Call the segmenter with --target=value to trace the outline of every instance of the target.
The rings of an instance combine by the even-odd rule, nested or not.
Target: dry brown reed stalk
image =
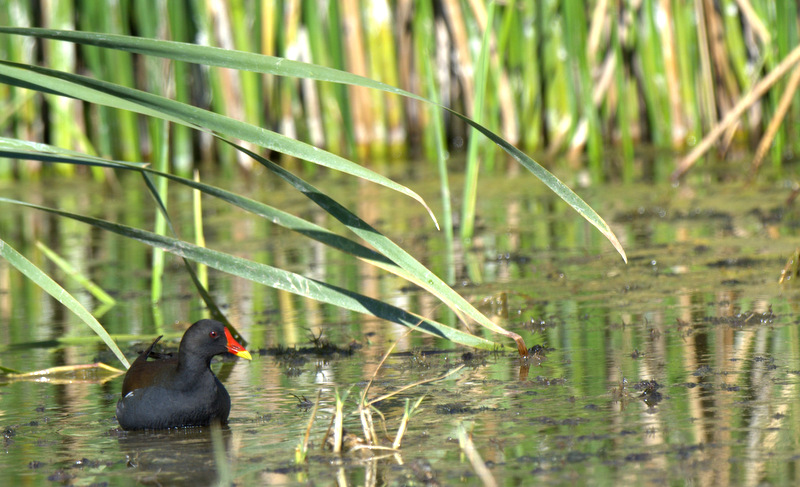
[[[596,81],[592,92],[592,101],[595,106],[599,108],[606,97],[613,82],[616,66],[616,54],[611,50],[604,60],[602,65],[599,69],[599,77]],[[575,161],[579,160],[584,149],[588,138],[588,121],[586,116],[582,116],[577,125],[578,129],[576,129],[575,134],[570,142],[568,158]]]
[[[723,139],[720,143],[720,151],[721,157],[725,157],[725,156],[733,143],[735,136],[741,122],[737,120],[737,121],[727,128],[727,129],[721,137]]]
[[[604,28],[608,25],[607,21],[608,15],[608,0],[599,0],[596,5],[593,11],[587,43],[588,47],[588,57],[590,65],[593,66],[596,64],[597,55]]]
[[[395,391],[383,395],[368,402],[366,406],[371,406],[387,399],[400,393],[421,385],[446,379],[447,378],[464,368],[466,365],[462,364],[454,369],[449,371],[445,374],[429,379],[425,379],[406,385]]]
[[[377,434],[375,433],[374,424],[372,419],[371,404],[366,404],[366,397],[372,384],[376,378],[377,374],[398,343],[417,327],[421,324],[421,320],[417,325],[405,331],[398,340],[395,340],[383,356],[366,386],[362,392],[358,409],[365,437],[369,446],[376,446],[378,442]],[[385,419],[382,414],[378,411],[384,420],[383,422],[385,431]]]
[[[490,59],[493,70],[499,70],[498,89],[498,99],[500,107],[502,134],[505,139],[514,145],[518,145],[520,138],[520,132],[515,107],[515,102],[512,95],[513,91],[507,70],[502,68],[499,58],[495,51]]]
[[[371,386],[375,379],[379,371],[394,349],[399,342],[407,336],[423,322],[421,320],[413,327],[408,328],[398,339],[393,342],[382,358],[372,375],[366,386],[362,392],[360,403],[365,404],[367,395]]]
[[[283,11],[283,41],[286,46],[284,55],[287,59],[301,61],[301,51],[299,34],[300,28],[301,8],[298,0],[291,0],[285,3]],[[297,130],[294,109],[297,80],[289,78],[282,78],[279,83],[280,91],[279,101],[280,105],[280,121],[281,133],[292,138],[297,138]]]
[[[497,47],[497,37],[494,32],[490,32],[490,60],[492,72],[497,73],[497,85],[496,93],[499,106],[502,131],[503,137],[513,145],[518,145],[520,137],[513,96],[513,90],[507,71],[501,61]],[[485,35],[486,29],[492,27],[487,25],[488,21],[488,15],[485,2],[477,0],[469,0],[475,19],[482,34]]]
[[[391,397],[418,386],[432,382],[440,381],[449,377],[465,367],[467,365],[462,364],[454,369],[447,372],[447,373],[431,379],[424,379],[404,386],[396,390],[378,397],[368,402],[366,405],[370,406],[390,398]]]
[[[393,442],[394,447],[387,447],[379,445],[379,440],[375,430],[372,415],[373,410],[381,416],[385,434],[389,436],[386,426],[385,418],[381,412],[372,407],[377,403],[392,397],[416,386],[445,379],[464,368],[463,364],[438,377],[422,380],[402,387],[390,393],[385,394],[368,402],[366,397],[379,371],[398,343],[420,325],[423,321],[419,321],[415,326],[408,329],[392,344],[383,356],[363,391],[362,391],[357,411],[360,418],[366,444],[358,444],[351,450],[379,450],[396,451],[399,447],[411,416],[425,397],[424,395],[417,400],[413,407],[406,405],[406,409],[396,436]],[[336,392],[336,411],[329,424],[322,441],[322,445],[326,444],[333,430],[333,453],[341,453],[343,437],[343,405],[349,391],[341,399]],[[308,432],[307,430],[305,443],[307,443]]]
[[[441,19],[434,19],[435,25],[435,51],[434,76],[436,80],[435,86],[438,86],[440,104],[451,105],[451,101],[453,97],[453,84],[450,79],[450,71],[449,67],[453,61],[452,58],[452,40],[448,32],[446,21]]]
[[[671,176],[672,181],[680,179],[711,146],[724,131],[731,125],[738,122],[739,117],[762,96],[780,79],[800,61],[800,46],[797,46],[767,75],[754,85],[752,89],[742,97],[739,101],[718,125],[714,127],[694,149],[679,162],[678,166]]]
[[[342,15],[344,43],[347,48],[346,58],[348,71],[357,75],[368,77],[364,41],[362,33],[361,14],[358,0],[344,0],[341,5],[342,9]],[[371,116],[372,112],[371,101],[371,91],[367,88],[349,85],[350,101],[354,135],[358,156],[363,159],[367,156],[371,140],[372,126]]]
[[[682,108],[678,69],[676,57],[677,48],[673,34],[673,27],[674,22],[672,14],[671,0],[660,0],[661,6],[661,11],[665,16],[664,23],[665,27],[661,31],[663,36],[661,44],[665,71],[670,110],[670,122],[672,126],[671,135],[671,142],[673,147],[677,147],[682,144],[687,130],[685,123],[685,118]]]
[[[748,0],[736,0],[741,12],[747,21],[749,25],[760,39],[763,45],[769,45],[771,42],[771,36],[768,30]]]
[[[717,97],[720,101],[722,113],[726,113],[741,95],[736,79],[735,75],[731,67],[729,59],[729,53],[724,39],[724,27],[720,16],[714,7],[714,0],[705,0],[706,14],[706,19],[708,26],[709,43],[713,60],[713,64],[718,77],[717,83],[725,87],[724,94],[719,92]]]
[[[749,181],[752,181],[761,165],[763,159],[770,147],[792,103],[795,94],[800,84],[800,65],[793,70],[785,90],[779,102],[776,112],[773,116],[758,146],[754,156],[751,168]]]
[[[359,407],[359,411],[363,432],[369,446],[370,445],[378,445],[379,441],[374,427],[374,423],[372,415],[372,409],[368,407]],[[385,428],[385,419],[380,411],[377,411],[382,419],[386,436],[388,436],[388,432]]]
[[[705,105],[704,107],[709,126],[713,129],[716,123],[718,115],[714,90],[714,80],[712,70],[710,49],[704,10],[703,3],[699,1],[694,3],[695,9],[697,31],[698,47],[700,66],[699,70],[701,74],[699,82],[701,97],[701,102]]]
[[[464,107],[467,117],[474,118],[473,112],[474,82],[474,72],[469,49],[469,37],[466,31],[466,25],[459,0],[444,0],[442,3],[446,18],[456,50],[457,59],[456,60],[458,75],[461,81]],[[449,100],[443,99],[442,102],[448,104]]]
[[[384,414],[380,410],[376,408],[366,408],[364,409],[370,412],[370,421],[372,418],[371,414],[373,412],[379,416],[381,421],[381,425],[383,429],[383,433],[385,438],[389,439],[390,435],[388,430],[386,426],[386,418]],[[374,434],[374,428],[372,432]]]
[[[423,321],[419,321],[415,326],[406,330],[400,338],[393,343],[384,355],[373,374],[363,392],[361,398],[361,405],[370,406],[389,398],[404,391],[420,385],[441,380],[451,375],[465,367],[463,364],[441,376],[434,378],[422,380],[402,387],[390,393],[381,396],[366,403],[366,396],[370,388],[376,377],[378,372],[399,342],[418,327]]]
[[[401,88],[412,93],[424,93],[415,65],[417,61],[415,57],[414,40],[411,29],[401,29],[397,32],[398,80]],[[402,97],[401,101],[403,105],[405,114],[408,121],[406,131],[408,138],[412,141],[419,137],[421,128],[428,125],[421,120],[422,111],[420,104],[414,100]],[[413,25],[414,7],[412,0],[401,0],[396,3],[396,25]]]
[[[415,387],[421,385],[442,380],[450,376],[463,369],[466,365],[462,364],[442,375],[434,378],[426,379],[404,386],[390,393],[378,397],[368,402],[366,405],[369,406],[385,400],[393,396]]]
[[[422,380],[402,387],[390,393],[381,396],[366,403],[362,403],[359,407],[360,410],[365,410],[369,411],[374,404],[392,397],[414,387],[424,384],[442,380],[454,374],[467,366],[463,364],[438,377]],[[408,423],[413,412],[420,404],[425,397],[424,395],[417,400],[414,406],[410,408],[406,404],[406,409],[391,449],[397,449],[400,445]],[[377,442],[377,436],[374,431],[371,414],[370,412],[367,416],[370,422],[369,425],[362,423],[362,427],[369,432],[368,438],[372,438]],[[390,449],[386,447],[380,447],[375,444],[361,447],[364,448],[371,448]],[[384,419],[384,430],[385,428],[385,417]]]
[[[417,325],[406,330],[403,335],[391,345],[382,358],[369,381],[361,394],[358,411],[361,419],[363,432],[368,444],[358,448],[394,450],[398,449],[412,413],[419,405],[425,396],[420,397],[413,407],[409,408],[407,403],[403,419],[393,442],[393,447],[389,448],[378,445],[378,438],[375,432],[371,406],[379,402],[401,393],[416,386],[441,380],[461,370],[465,365],[461,365],[441,376],[435,378],[422,380],[402,387],[392,392],[378,397],[370,401],[366,399],[368,393],[379,371],[396,346],[403,338],[416,329],[423,322],[419,321]],[[385,426],[385,419],[380,411],[375,411],[381,416],[384,426],[384,430],[387,434]]]
[[[593,91],[593,102],[595,106],[600,107],[613,82],[617,63],[617,59],[615,53],[610,50],[599,69],[600,73],[599,78]]]
[[[234,69],[226,68],[218,68],[219,78],[221,89],[222,102],[219,107],[223,114],[238,120],[245,120],[240,72]],[[209,2],[208,11],[213,29],[214,40],[211,44],[226,49],[232,50],[236,48],[233,40],[232,27],[229,10],[220,2]],[[253,167],[253,160],[242,153],[237,151],[236,156],[238,164],[243,168],[248,170]],[[255,149],[252,143],[238,142],[249,149]]]
[[[325,135],[321,109],[320,97],[317,88],[317,84],[314,80],[307,78],[300,79],[303,91],[303,95],[302,99],[303,103],[304,111],[306,115],[308,138],[311,144],[317,147],[325,147]],[[313,63],[309,41],[307,28],[303,27],[298,34],[298,60],[302,62]]]

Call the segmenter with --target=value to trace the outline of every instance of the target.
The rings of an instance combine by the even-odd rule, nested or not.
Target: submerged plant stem
[[[458,427],[458,434],[459,444],[462,451],[469,461],[473,468],[476,474],[481,480],[485,487],[497,487],[497,483],[491,472],[487,467],[476,448],[472,439],[471,433],[467,431],[465,426],[462,422]]]

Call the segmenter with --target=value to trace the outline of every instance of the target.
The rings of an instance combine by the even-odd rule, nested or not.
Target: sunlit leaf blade
[[[449,110],[453,114],[460,118],[497,144],[533,174],[597,229],[607,238],[627,264],[627,257],[623,247],[610,227],[588,204],[555,176],[518,149],[485,127],[456,112]]]
[[[304,194],[360,237],[384,254],[383,255],[356,242],[335,234],[322,227],[264,204],[200,182],[133,165],[129,169],[162,176],[220,198],[227,202],[337,249],[355,256],[371,264],[401,277],[432,293],[449,307],[494,332],[515,340],[521,353],[525,347],[520,336],[493,323],[444,282],[396,244],[355,215],[316,188],[277,165],[241,147],[236,147],[249,155]],[[61,155],[59,148],[37,145],[35,150],[23,150],[24,144],[13,142],[13,151],[5,148],[5,139],[0,137],[0,156],[19,158],[31,158],[53,162],[64,162],[79,163],[86,160],[109,167],[126,168],[126,163],[106,161],[88,157],[76,157],[69,154]],[[390,259],[385,256],[391,254]]]
[[[0,33],[19,34],[86,44],[200,64],[246,70],[263,73],[333,82],[371,88],[396,94],[426,103],[431,101],[410,92],[367,78],[331,68],[263,55],[176,42],[117,35],[32,28],[0,27]],[[551,173],[521,151],[487,128],[456,111],[439,105],[483,134],[498,145],[532,173],[602,233],[612,244],[627,263],[627,258],[623,247],[609,226],[589,205]]]
[[[61,162],[80,161],[77,163],[88,165],[96,165],[102,167],[120,167],[120,165],[108,160],[76,151],[41,143],[12,138],[0,137],[0,149],[7,154],[5,157],[16,158],[18,154],[27,154],[18,158],[25,159],[30,157],[34,157],[38,160],[49,160],[52,162]],[[124,162],[125,166],[145,167],[149,164],[138,162]]]
[[[427,100],[404,90],[367,78],[333,68],[305,63],[284,58],[179,42],[112,34],[35,28],[24,28],[0,26],[0,33],[14,34],[66,41],[160,57],[192,63],[285,76],[311,79],[366,87],[394,93],[427,102]]]
[[[485,328],[514,340],[521,355],[526,355],[527,349],[520,335],[504,329],[493,322],[433,273],[394,242],[334,200],[300,178],[276,164],[238,145],[238,149],[246,153],[293,186],[342,223],[349,229],[380,252],[404,271],[392,270],[395,274],[399,275],[432,293],[452,309],[467,316]]]
[[[53,163],[63,163],[139,171],[145,175],[150,173],[170,178],[185,184],[192,181],[180,177],[150,169],[144,164],[112,161],[57,147],[44,144],[0,137],[0,157],[5,157],[13,159],[27,159]],[[226,325],[230,330],[236,340],[246,347],[247,341],[229,321],[200,281],[190,263],[183,259],[185,267],[212,317]],[[175,235],[175,230],[164,205],[150,180],[146,176],[144,180],[156,203],[164,214],[169,228]]]
[[[433,213],[423,199],[412,190],[366,168],[334,154],[274,132],[209,111],[146,92],[70,73],[4,61],[0,61],[0,81],[10,85],[83,100],[88,102],[130,111],[166,120],[200,130],[209,130],[222,137],[240,139],[291,156],[358,177],[394,190],[414,199],[424,207],[438,229],[438,223]]]
[[[0,239],[0,256],[4,257],[7,261],[54,298],[68,308],[89,326],[103,341],[126,368],[130,367],[129,362],[113,340],[103,327],[81,303],[40,269],[5,242]]]
[[[456,343],[475,348],[491,350],[503,348],[500,344],[478,337],[448,326],[419,316],[378,300],[314,279],[256,262],[192,244],[187,242],[119,224],[7,198],[0,198],[0,202],[4,202],[37,209],[86,223],[167,251],[227,273],[278,289],[310,298],[356,312],[371,315],[428,333]]]
[[[349,74],[315,66],[289,62],[276,58],[268,58],[254,54],[236,53],[233,57],[229,51],[216,50],[206,58],[194,58],[196,54],[207,48],[183,44],[173,43],[148,39],[126,38],[119,36],[113,38],[100,36],[90,40],[92,34],[80,33],[87,43],[102,42],[104,46],[127,49],[136,52],[146,44],[148,51],[140,51],[147,54],[161,55],[175,59],[182,59],[174,51],[183,49],[194,52],[193,56],[185,57],[187,61],[267,72],[280,75],[287,75],[339,82],[380,89],[423,101],[427,101],[420,97],[396,88]],[[625,259],[624,251],[608,225],[581,199],[555,177],[527,156],[481,125],[456,112],[451,112],[481,132],[508,152],[594,225],[608,238]],[[117,103],[130,103],[129,98],[134,98],[140,113],[150,114],[155,99],[135,91],[125,92],[123,88],[63,73],[55,73],[39,68],[27,68],[23,66],[6,64],[0,66],[0,73],[6,68],[30,69],[33,74],[49,75],[61,82],[68,80],[72,82],[70,89],[80,91],[88,87],[95,90],[89,95],[103,97],[110,91],[116,95],[113,99]],[[506,331],[494,324],[454,292],[453,298],[441,297],[448,291],[431,289],[432,285],[438,286],[439,282],[433,282],[429,279],[420,279],[424,274],[416,272],[426,268],[416,269],[413,260],[399,264],[411,274],[410,279],[442,298],[445,303],[471,317],[484,326],[496,332],[504,334],[517,340],[520,353],[524,353],[525,347],[518,335]],[[187,116],[185,106],[171,106],[174,112],[160,115],[168,120],[170,116],[178,116],[179,120],[173,120],[198,128],[191,116]],[[403,251],[392,244],[378,249],[392,260],[397,260],[397,255],[402,256]],[[30,33],[62,38],[68,37],[72,34],[49,31],[30,31]],[[19,76],[11,83],[28,87],[31,78],[15,73]],[[37,89],[44,91],[53,88],[46,79],[39,79]],[[250,66],[243,64],[239,66],[230,63],[233,58],[241,60],[247,57],[247,62],[254,63]],[[210,129],[225,136],[226,132],[203,123],[201,129]],[[361,228],[370,235],[376,233],[371,228]],[[164,107],[156,104],[155,112],[164,111]],[[279,70],[284,63],[287,67],[284,73]],[[239,135],[234,136],[246,140],[250,139]],[[275,150],[282,151],[277,147],[270,147]],[[312,72],[320,68],[322,72]],[[114,42],[121,43],[114,47]],[[14,33],[24,33],[22,30]],[[399,250],[400,254],[393,254]],[[222,52],[228,55],[221,56]],[[263,64],[258,64],[259,59]],[[450,288],[442,283],[445,288]]]
[[[386,248],[398,255],[404,266],[399,266],[384,256],[347,238],[342,237],[312,223],[263,204],[206,184],[136,166],[131,169],[160,175],[220,198],[245,210],[268,219],[272,222],[298,232],[332,247],[355,256],[371,264],[401,277],[429,291],[440,299],[449,307],[469,317],[492,331],[516,340],[519,348],[524,345],[519,336],[500,327],[487,319],[467,301],[399,247],[370,226],[301,179],[295,177],[278,166],[251,153],[267,167],[292,184],[371,244],[380,248]],[[103,162],[94,158],[72,158],[60,155],[57,148],[51,148],[53,152],[41,150],[43,146],[37,145],[38,151],[20,151],[20,143],[13,144],[18,149],[11,151],[4,148],[4,139],[0,137],[0,156],[19,158],[30,158],[52,162],[78,162],[86,159],[107,167],[126,167],[125,163]]]
[[[160,172],[139,164],[107,160],[47,145],[0,137],[0,157],[35,160],[52,163],[62,163],[97,166],[143,172],[164,177],[225,201],[244,210],[264,218],[275,224],[294,231],[371,263],[389,269],[394,265],[391,261],[377,252],[343,236],[334,233],[323,227],[268,205],[211,185],[172,174]]]

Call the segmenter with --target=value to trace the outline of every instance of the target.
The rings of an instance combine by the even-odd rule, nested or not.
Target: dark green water
[[[590,187],[579,192],[613,226],[630,256],[627,266],[599,234],[528,175],[511,178],[484,178],[479,206],[480,230],[470,247],[455,252],[455,287],[500,325],[524,335],[527,345],[544,347],[542,361],[524,366],[515,355],[470,352],[402,328],[211,272],[212,293],[249,342],[254,361],[214,365],[233,398],[231,421],[216,449],[208,428],[144,434],[120,432],[113,414],[122,378],[60,377],[45,381],[0,382],[0,426],[4,433],[0,464],[4,485],[214,485],[222,467],[237,485],[483,485],[457,442],[459,428],[467,428],[480,455],[499,485],[785,485],[800,482],[800,342],[797,287],[778,285],[781,269],[799,243],[797,210],[783,205],[791,190],[780,182],[745,188],[739,183],[708,183],[702,178],[675,188],[667,184]],[[178,338],[187,323],[204,315],[178,259],[169,258],[164,301],[154,309],[149,301],[149,249],[73,222],[5,206],[0,216],[1,237],[51,273],[92,310],[98,303],[46,262],[33,243],[41,239],[121,301],[99,319],[112,333],[142,335],[142,340],[119,342],[130,358],[155,334]],[[449,317],[432,298],[386,275],[240,212],[204,199],[208,246],[319,278],[446,321]],[[25,370],[96,362],[117,363],[86,327],[6,264],[0,262],[0,365]],[[466,367],[443,380],[418,386],[375,405],[385,416],[389,438],[395,435],[405,403],[424,397],[397,454],[356,452],[338,456],[320,447],[333,412],[335,391],[350,392],[344,411],[355,412],[356,401],[390,344],[399,340],[396,354],[381,368],[368,396],[373,398],[419,380],[436,378],[461,365]],[[448,270],[442,238],[417,204],[387,191],[335,177],[316,181],[442,276]],[[3,189],[32,200],[129,224],[146,226],[154,210],[138,181],[124,180],[121,191],[49,183]],[[253,177],[249,186],[219,183],[327,226],[329,218],[300,197]],[[355,345],[354,353],[320,357],[310,353],[280,358],[266,351],[272,346],[307,347],[318,332],[340,347]],[[307,464],[295,465],[295,450],[303,438],[311,413],[296,397],[315,399],[321,391],[321,405],[310,435],[312,447]],[[438,210],[436,180],[424,170],[399,176]],[[169,203],[180,232],[190,236],[189,194],[177,189]],[[344,418],[347,431],[363,436],[357,414]]]

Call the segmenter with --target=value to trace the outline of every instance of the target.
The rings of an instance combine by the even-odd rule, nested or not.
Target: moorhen
[[[123,381],[122,396],[117,405],[116,415],[120,425],[124,430],[165,429],[174,427],[205,426],[216,420],[226,423],[231,405],[230,396],[223,385],[210,369],[211,358],[227,351],[250,361],[251,356],[232,336],[222,323],[213,320],[203,319],[193,324],[184,334],[181,340],[177,357],[151,361],[147,359],[160,336],[135,360],[127,372]]]

